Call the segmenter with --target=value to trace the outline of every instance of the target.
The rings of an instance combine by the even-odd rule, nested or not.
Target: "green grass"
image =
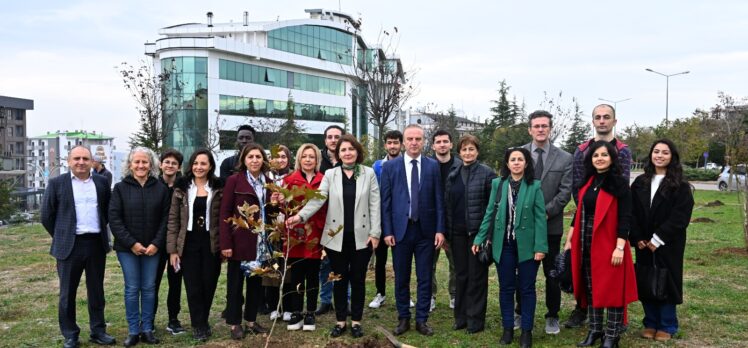
[[[685,303],[678,307],[681,331],[671,343],[659,344],[637,338],[642,316],[641,306],[636,302],[629,307],[631,327],[621,340],[626,347],[677,346],[697,347],[710,346],[745,346],[748,341],[748,309],[746,255],[726,248],[744,248],[740,207],[736,194],[697,191],[694,218],[711,218],[715,223],[693,223],[689,229],[684,280]],[[57,296],[58,286],[54,260],[48,253],[50,238],[39,224],[0,229],[0,347],[41,347],[60,346],[62,341],[57,322]],[[501,322],[498,303],[498,286],[495,268],[491,267],[486,331],[475,335],[452,331],[452,314],[448,307],[446,258],[442,256],[437,274],[439,284],[437,308],[429,320],[437,333],[432,337],[423,337],[413,330],[398,338],[403,342],[420,347],[481,347],[496,346],[501,332]],[[328,333],[335,319],[332,314],[318,318],[317,331],[311,333],[287,332],[284,323],[279,322],[272,340],[274,347],[318,347],[355,345],[375,348],[385,338],[374,329],[377,324],[390,331],[396,322],[392,284],[394,280],[389,277],[387,303],[379,310],[365,309],[363,322],[366,338],[355,340],[346,335],[339,339],[330,339]],[[109,326],[108,330],[121,344],[127,332],[122,292],[123,278],[115,254],[108,254],[105,283],[106,315]],[[543,276],[541,270],[538,277],[538,304],[535,322],[534,343],[536,347],[571,347],[585,335],[587,329],[563,329],[559,335],[551,336],[543,334],[545,308],[544,301]],[[214,336],[206,345],[216,347],[261,347],[265,338],[249,337],[240,342],[230,340],[227,327],[218,316],[225,303],[225,279],[222,275],[211,315]],[[168,335],[163,329],[166,324],[166,288],[161,288],[160,308],[156,323],[158,336],[162,341],[161,347],[178,347],[196,345],[189,333],[178,336]],[[82,280],[78,295],[78,322],[82,329],[81,336],[83,346],[94,346],[85,341],[88,334],[85,284]],[[571,295],[563,294],[561,320],[568,316],[574,304]],[[366,303],[374,296],[373,272],[368,273]],[[190,320],[184,293],[180,320],[187,326]],[[705,202],[721,200],[726,205],[719,207],[704,207]],[[259,318],[262,325],[271,323],[265,315]]]

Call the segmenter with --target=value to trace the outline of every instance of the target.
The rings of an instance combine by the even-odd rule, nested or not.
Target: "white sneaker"
[[[377,309],[375,308],[380,308],[381,306],[384,302],[386,298],[386,296],[384,296],[379,293],[377,293],[374,299],[370,302],[369,307],[372,308]]]
[[[455,299],[452,297],[450,300],[449,307],[450,309],[454,309],[455,307]]]
[[[272,311],[270,315],[270,320],[273,321],[277,319],[280,315],[278,311]]]
[[[291,321],[292,312],[284,312],[283,315],[283,321],[287,322]]]
[[[516,330],[520,329],[522,320],[520,319],[522,319],[521,315],[519,315],[515,313],[514,316],[514,330]]]
[[[410,308],[414,308],[415,307],[415,303],[411,300],[410,299],[409,306]]]
[[[287,326],[287,330],[290,331],[294,331],[302,329],[303,323],[303,317],[299,314],[295,314],[291,316],[289,323]]]
[[[436,306],[436,301],[435,297],[432,297],[430,304],[430,312],[433,312],[435,310]]]

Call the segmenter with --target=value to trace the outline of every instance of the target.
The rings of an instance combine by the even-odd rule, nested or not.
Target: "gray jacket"
[[[543,164],[543,172],[541,178],[541,186],[544,196],[546,212],[548,217],[547,221],[548,231],[548,235],[562,235],[564,226],[563,221],[563,213],[565,206],[569,203],[572,189],[572,155],[558,148],[551,144],[550,149]],[[529,151],[532,151],[531,142],[523,146]]]

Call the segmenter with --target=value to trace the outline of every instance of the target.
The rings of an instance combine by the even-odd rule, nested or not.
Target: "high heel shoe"
[[[588,333],[585,339],[577,344],[577,347],[589,347],[594,346],[596,341],[604,336],[602,332],[598,332],[588,331]]]

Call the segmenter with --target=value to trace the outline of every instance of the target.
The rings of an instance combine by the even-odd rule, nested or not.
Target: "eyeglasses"
[[[550,128],[550,126],[545,124],[535,124],[537,125],[533,125],[532,128],[537,129],[545,129]]]

